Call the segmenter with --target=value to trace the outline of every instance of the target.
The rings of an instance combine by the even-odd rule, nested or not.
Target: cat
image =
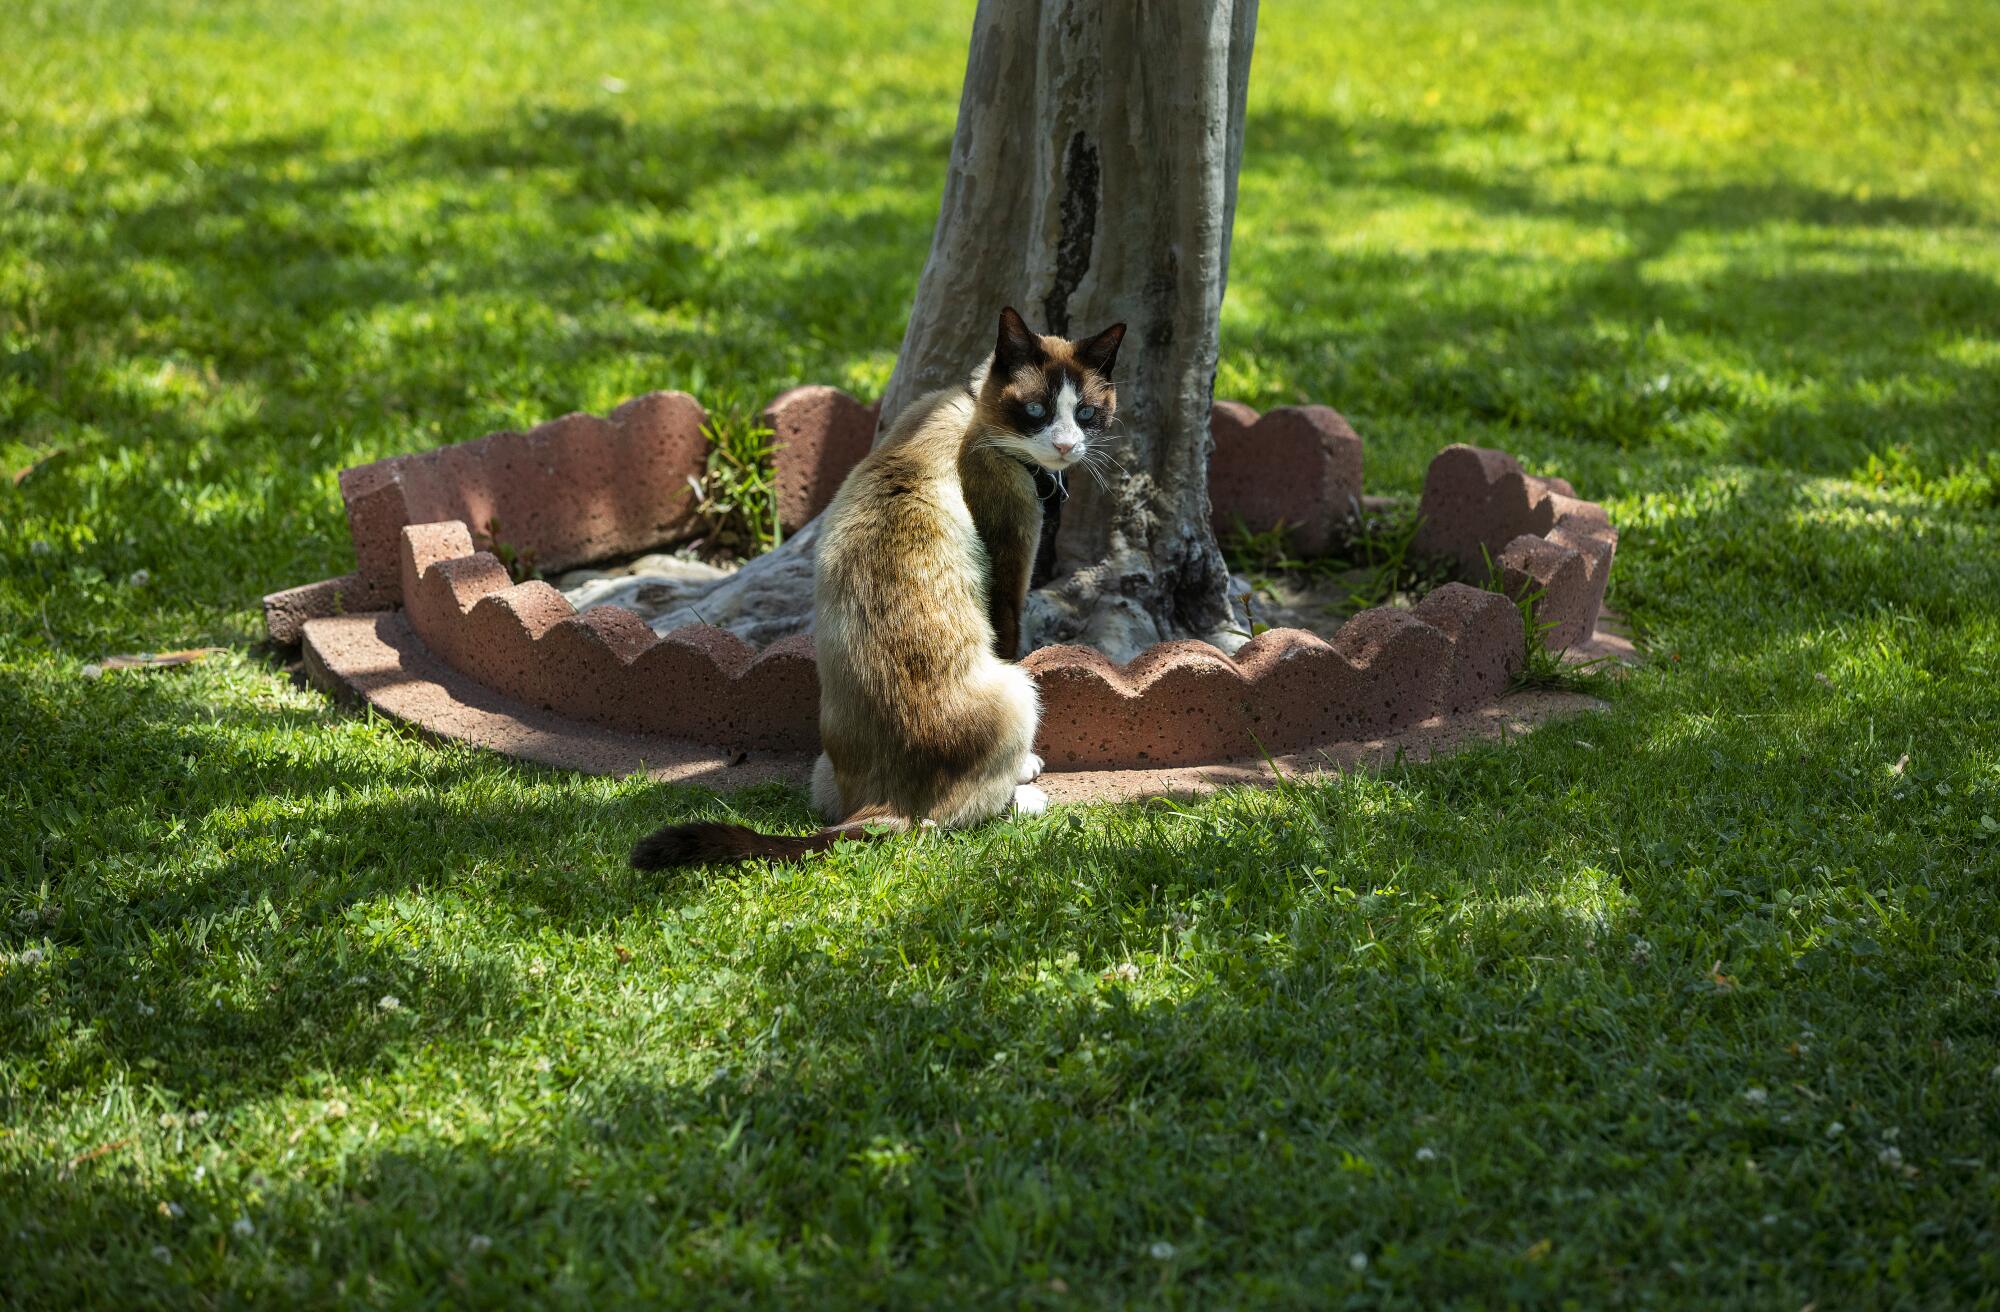
[[[968,828],[1005,811],[1040,814],[1048,798],[1034,783],[1044,764],[1032,750],[1040,711],[1034,680],[1017,664],[1022,611],[1043,517],[1033,469],[1059,474],[1087,460],[1117,414],[1111,374],[1126,327],[1120,323],[1082,342],[1036,335],[1011,307],[1002,310],[994,354],[965,384],[926,394],[898,416],[884,440],[853,469],[827,509],[815,562],[815,647],[820,684],[822,752],[812,774],[812,799],[829,826],[806,837],[766,835],[737,824],[697,823],[666,826],[638,842],[630,863],[642,870],[760,857],[793,858],[824,850],[843,838],[874,838],[928,824]]]

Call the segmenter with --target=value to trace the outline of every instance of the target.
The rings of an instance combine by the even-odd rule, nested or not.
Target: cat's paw
[[[1043,773],[1045,762],[1040,756],[1032,752],[1028,752],[1023,757],[1017,773],[1017,784],[1027,784],[1032,782]]]
[[[1047,794],[1040,788],[1028,783],[1021,783],[1014,788],[1012,805],[1014,814],[1022,816],[1034,816],[1043,814],[1050,803]]]

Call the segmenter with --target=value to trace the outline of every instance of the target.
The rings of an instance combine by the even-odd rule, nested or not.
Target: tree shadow
[[[1955,344],[1984,337],[2000,319],[2000,282],[1895,245],[1898,235],[1943,228],[1981,234],[1997,226],[1980,212],[1940,196],[1855,197],[1788,180],[1712,182],[1705,175],[1667,176],[1662,186],[1558,183],[1570,160],[1476,170],[1448,162],[1449,147],[1506,129],[1505,121],[1451,130],[1276,109],[1252,119],[1245,171],[1318,192],[1329,213],[1420,199],[1446,201],[1485,221],[1541,225],[1500,249],[1447,232],[1421,254],[1333,242],[1310,202],[1267,224],[1261,243],[1238,242],[1231,288],[1270,305],[1229,339],[1284,396],[1326,397],[1400,434],[1462,423],[1486,430],[1489,441],[1680,452],[1851,476],[1871,456],[1892,452],[1926,478],[1940,478],[1982,457],[1982,416],[2000,401],[2000,371],[1948,353]]]
[[[721,379],[750,406],[795,381],[826,381],[895,345],[931,225],[946,137],[926,126],[855,135],[821,108],[745,100],[676,122],[630,121],[602,111],[526,103],[498,121],[341,154],[313,131],[188,149],[152,111],[104,128],[130,137],[130,166],[61,190],[22,188],[17,201],[52,220],[48,314],[91,368],[36,346],[0,361],[27,398],[21,429],[54,440],[175,452],[165,477],[109,474],[130,520],[101,552],[117,569],[172,570],[184,587],[246,607],[260,593],[347,568],[350,556],[330,476],[337,467],[677,385],[714,398]],[[1844,475],[1877,465],[1908,484],[1979,507],[2000,503],[2000,474],[1986,460],[1986,419],[2000,403],[2000,368],[1949,348],[2000,323],[2000,283],[1884,250],[1879,239],[1918,226],[1990,229],[1979,214],[1937,197],[1854,198],[1795,183],[1680,182],[1658,196],[1552,186],[1560,161],[1481,173],[1449,162],[1452,140],[1514,131],[1506,115],[1467,128],[1267,109],[1249,120],[1246,179],[1287,178],[1322,201],[1253,217],[1260,239],[1238,242],[1225,356],[1265,381],[1253,401],[1328,399],[1354,414],[1368,434],[1379,487],[1413,483],[1440,440],[1470,439],[1538,454],[1555,447],[1584,472],[1617,469],[1626,453],[1698,455]],[[1321,219],[1350,193],[1443,198],[1491,221],[1527,220],[1593,235],[1585,256],[1556,241],[1409,252],[1330,244]],[[765,206],[742,231],[681,222],[738,196]],[[61,471],[26,494],[53,506],[67,493]],[[1660,260],[1692,249],[1707,261],[1661,274]],[[1783,237],[1746,249],[1736,239],[1777,228]],[[139,176],[173,178],[168,187],[119,189]],[[71,231],[60,220],[80,212],[103,222]]]
[[[386,1297],[645,1297],[652,1289],[742,1299],[828,1287],[892,1299],[934,1276],[1031,1299],[1051,1276],[1095,1274],[1103,1297],[1168,1298],[1177,1279],[1241,1298],[1347,1290],[1355,1251],[1405,1288],[1474,1297],[1504,1275],[1527,1302],[1637,1250],[1690,1266],[1692,1299],[1756,1278],[1712,1263],[1714,1234],[1752,1234],[1775,1197],[1813,1216],[1823,1181],[1746,1185],[1723,1165],[1796,1147],[1805,1131],[1746,1116],[1738,1089],[1784,1085],[1801,1022],[1848,1041],[1846,1082],[1921,1045],[1991,1040],[1990,1001],[1961,984],[1962,960],[1817,925],[1817,965],[1794,965],[1772,899],[1858,851],[1841,830],[1877,787],[1852,771],[1951,721],[1951,699],[1924,678],[1858,694],[1814,684],[1796,658],[1839,621],[1894,611],[1930,627],[1917,661],[1972,636],[1996,587],[1990,533],[1924,507],[1804,525],[1786,479],[1768,502],[1725,494],[1629,532],[1617,582],[1661,628],[1717,644],[1687,662],[1710,682],[1699,706],[1636,687],[1617,721],[1391,775],[1385,796],[1307,787],[1278,799],[948,839],[964,880],[936,881],[916,847],[895,876],[934,885],[870,920],[763,928],[721,1005],[765,1035],[739,1066],[640,1052],[613,1072],[557,1071],[536,1091],[570,1105],[527,1145],[477,1122],[293,1169],[257,1217],[266,1264],[231,1276],[194,1253],[230,1244],[219,1192],[181,1229],[118,1158],[23,1168],[0,1194],[15,1296],[30,1304],[146,1278],[118,1261],[165,1242],[190,1293],[239,1280],[284,1297],[379,1280]],[[187,556],[190,582],[235,600],[338,568],[346,556],[327,473],[368,455],[476,435],[501,408],[466,378],[488,368],[519,411],[559,414],[602,354],[700,392],[704,376],[806,382],[896,339],[933,214],[945,141],[926,131],[855,140],[817,112],[740,102],[673,126],[534,105],[497,124],[332,160],[314,133],[180,152],[143,133],[142,164],[195,181],[128,211],[98,192],[17,191],[51,218],[108,213],[109,241],[72,247],[53,285],[66,329],[108,346],[184,355],[245,401],[217,421],[116,368],[61,376],[34,350],[0,361],[70,418],[157,449],[105,487],[133,510],[131,565]],[[535,786],[542,773],[456,752],[342,754],[319,708],[268,708],[135,686],[115,738],[0,681],[0,719],[69,768],[73,788],[3,850],[65,905],[49,944],[98,960],[58,978],[0,975],[0,1006],[45,1045],[44,1089],[85,1095],[111,1066],[158,1072],[151,1093],[189,1106],[387,1073],[429,1045],[503,1044],[529,1021],[522,957],[468,947],[464,916],[512,917],[513,943],[599,935],[635,915],[728,908],[729,880],[652,884],[615,867],[633,834],[718,805],[673,789],[607,796]],[[1274,384],[1337,403],[1427,457],[1441,423],[1596,452],[1600,472],[1638,451],[1650,477],[1703,453],[1836,473],[1900,437],[1929,471],[1960,462],[2000,404],[1993,367],[1939,358],[1927,389],[1883,392],[1910,360],[2000,321],[1994,282],[1881,257],[1872,239],[1912,225],[1993,226],[1948,201],[1850,198],[1795,184],[1680,184],[1649,200],[1560,197],[1533,171],[1488,176],[1448,165],[1431,126],[1261,112],[1248,125],[1251,168],[1452,200],[1484,218],[1599,227],[1620,241],[1594,259],[1522,250],[1363,254],[1329,247],[1309,225],[1237,251],[1243,295],[1294,302],[1228,344],[1272,360]],[[1915,812],[1850,876],[1960,886],[1977,875],[1960,837]],[[724,185],[800,201],[754,244],[706,250],[671,222]],[[1896,1217],[1847,1213],[1793,1237],[1787,1260],[1824,1271],[1890,1242]],[[1420,1174],[1415,1152],[1468,1116],[1505,1140],[1489,1175]],[[1911,1187],[1956,1254],[1980,1251],[1979,1224],[1935,1174]],[[1216,943],[1168,990],[1116,978],[1127,956]],[[1938,1076],[1935,1117],[1992,1129],[1986,1101]],[[1770,983],[1728,991],[1706,973],[1719,950],[1767,969]],[[1445,1230],[1458,1240],[1434,1271],[1399,1268],[1394,1250]],[[1651,265],[1699,241],[1721,250],[1715,268],[1663,280]],[[1776,265],[1742,257],[1729,238],[1795,224]],[[804,821],[798,799],[773,793],[734,803],[763,824]],[[1458,837],[1526,809],[1542,823],[1469,852]],[[1630,758],[1627,795],[1595,791],[1596,752]],[[1784,740],[1718,706],[1797,715]],[[1244,1250],[1272,1262],[1263,1286],[1228,1283]],[[1704,1010],[1719,1014],[1727,1049],[1685,1042]],[[1686,1197],[1693,1221],[1662,1235],[1656,1198]],[[1519,1257],[1549,1233],[1572,1237],[1540,1267]],[[907,987],[906,962],[929,963],[940,998]],[[374,214],[407,201],[425,217],[401,229]],[[1787,385],[1765,394],[1737,376],[1760,369]],[[433,306],[432,326],[380,322]],[[487,225],[518,201],[533,221]],[[127,325],[176,320],[163,340]]]
[[[427,1043],[454,1041],[480,1029],[513,1033],[522,1024],[528,954],[465,943],[468,915],[508,923],[522,934],[588,935],[670,891],[648,888],[620,860],[633,837],[651,825],[715,813],[721,803],[691,788],[577,795],[562,775],[465,749],[440,751],[415,737],[399,748],[359,721],[328,724],[322,705],[262,706],[175,688],[160,679],[103,691],[122,700],[115,738],[9,684],[0,684],[0,719],[61,765],[67,795],[46,799],[0,847],[14,893],[37,891],[12,930],[67,962],[56,992],[34,971],[0,971],[0,1009],[23,1018],[46,1085],[87,1083],[104,1060],[151,1073],[180,1100],[225,1102],[283,1091],[301,1078],[389,1071]],[[728,804],[760,823],[793,821],[800,804],[788,789],[766,787]]]
[[[523,926],[588,936],[645,908],[717,896],[705,882],[655,884],[621,867],[630,840],[654,825],[732,807],[758,825],[808,823],[802,801],[782,788],[720,802],[688,789],[623,792],[539,787],[559,776],[466,751],[363,752],[361,725],[329,731],[319,705],[256,705],[155,679],[105,683],[92,697],[117,697],[118,736],[99,734],[103,706],[88,718],[0,684],[0,714],[75,780],[66,815],[13,836],[6,863],[67,908],[51,945],[85,951],[102,932],[138,948],[141,980],[109,967],[77,973],[62,1003],[64,1015],[91,1018],[96,1044],[72,1055],[170,1067],[184,1093],[234,1097],[282,1089],[308,1071],[384,1070],[407,1050],[414,1025],[436,1042],[509,1021],[524,987],[521,958],[447,950],[458,910],[472,901]],[[1700,665],[1716,699],[1812,707],[1810,724],[1790,749],[1811,760],[1848,754],[1862,722],[1890,739],[1952,714],[1948,687],[1921,678],[1870,692],[1866,704],[1807,684],[1797,654],[1843,620],[1905,614],[1946,647],[1983,621],[1985,597],[1999,585],[1980,530],[1930,506],[1890,508],[1847,491],[1812,492],[1797,479],[1781,487],[1727,488],[1628,538],[1640,555],[1619,583],[1659,624],[1669,645],[1684,628],[1715,635],[1713,611],[1758,618],[1755,630],[1732,628]],[[991,832],[949,839],[958,868],[1089,870],[1093,908],[1143,903],[1164,872],[1235,871],[1240,880],[1275,848],[1220,830],[1195,836],[1170,812],[1143,812],[1115,842],[1049,826],[1028,846]],[[1625,716],[1651,783],[1740,770],[1740,791],[1699,804],[1708,832],[1750,825],[1773,801],[1754,773],[1771,749],[1753,719],[1687,733],[1669,699],[1629,706]],[[1496,799],[1523,786],[1497,776],[1500,756],[1401,775],[1399,786],[1428,804],[1368,839],[1352,832],[1316,840],[1356,870],[1452,859],[1434,838],[1483,806],[1459,782],[1472,777]],[[943,899],[905,911],[865,950],[884,959],[951,961],[953,973],[978,975],[1012,949],[970,935],[962,902]],[[1113,958],[1132,927],[1098,910],[1077,920],[1051,887],[991,912],[1048,952],[1088,962]],[[1658,808],[1601,820],[1612,848],[1721,854],[1686,836],[1687,812]],[[1588,776],[1590,760],[1534,757],[1556,796]],[[781,993],[803,947],[770,939],[765,986]],[[1492,878],[1474,869],[1435,890],[1443,903],[1494,895]],[[0,978],[0,1007],[25,1004],[38,984],[20,973]],[[1241,933],[1283,931],[1289,891]],[[1296,824],[1325,819],[1309,792]],[[396,996],[410,1015],[382,1015],[382,996]],[[1795,787],[1819,787],[1826,778],[1792,771]],[[1533,894],[1517,869],[1506,896]]]
[[[349,555],[330,476],[340,466],[616,402],[648,388],[685,388],[714,404],[723,389],[753,407],[791,382],[838,380],[840,363],[892,345],[923,255],[945,141],[921,127],[853,132],[823,107],[741,100],[672,122],[632,122],[600,111],[531,104],[480,128],[431,132],[364,151],[336,151],[318,131],[183,148],[169,126],[137,115],[121,163],[63,190],[24,186],[14,201],[42,219],[50,277],[34,313],[56,328],[0,360],[0,383],[14,384],[24,441],[172,452],[166,478],[108,476],[130,517],[112,550],[158,571],[168,563],[200,591],[245,605],[261,593],[346,568]],[[53,508],[71,491],[60,471],[28,493]],[[768,393],[746,393],[733,379],[769,378]],[[200,495],[206,513],[186,514],[189,496]]]
[[[94,1236],[53,1253],[22,1245],[11,1289],[32,1303],[98,1288],[396,1299],[450,1287],[469,1299],[894,1301],[945,1284],[968,1297],[1032,1301],[1087,1275],[1103,1298],[1325,1297],[1353,1289],[1352,1253],[1413,1297],[1470,1298],[1507,1279],[1526,1302],[1560,1289],[1628,1287],[1636,1254],[1686,1264],[1682,1293],[1744,1298],[1894,1239],[1893,1211],[1826,1211],[1819,1174],[1774,1172],[1754,1189],[1721,1188],[1745,1155],[1781,1163],[1822,1142],[1823,1114],[1766,1115],[1741,1094],[1819,1078],[1793,1050],[1810,1027],[1848,1082],[1887,1081],[1912,1045],[1981,1045],[1992,1025],[1953,945],[1920,918],[1870,924],[1813,871],[1869,862],[1946,900],[1982,879],[1962,833],[1913,808],[1880,841],[1851,834],[1882,810],[1886,760],[1953,712],[1944,684],[1917,677],[1861,692],[1815,682],[1800,651],[1838,651],[1838,627],[1896,613],[1926,626],[1906,659],[1941,662],[1979,632],[1997,575],[1990,530],[1941,510],[1793,480],[1725,483],[1654,524],[1635,586],[1672,634],[1699,611],[1713,648],[1634,679],[1615,718],[1555,726],[1505,749],[1200,808],[1160,804],[946,838],[949,862],[905,842],[873,877],[900,888],[839,918],[759,922],[677,975],[635,962],[630,984],[735,1036],[718,1057],[647,1046],[643,1017],[528,1087],[557,1109],[536,1120],[483,1105],[450,1135],[419,1130],[281,1173],[261,1155],[205,1191],[180,1183],[187,1218],[160,1216],[157,1179],[118,1160],[41,1163],[0,1198],[8,1233]],[[188,699],[136,690],[131,733],[98,748],[51,710],[31,730],[90,774],[184,766],[184,823],[242,829],[211,864],[129,879],[148,860],[129,838],[49,864],[72,911],[53,944],[148,926],[141,982],[112,966],[73,980],[61,1007],[99,1028],[101,1047],[47,1064],[51,1087],[88,1087],[98,1060],[161,1072],[181,1108],[389,1074],[425,1045],[517,1055],[538,995],[513,944],[481,954],[459,916],[515,917],[522,948],[550,934],[615,942],[621,926],[658,918],[677,935],[732,913],[743,882],[844,877],[837,868],[655,882],[611,867],[633,833],[715,804],[668,788],[593,800],[498,785],[541,775],[463,754],[413,754],[408,774],[287,750],[306,711],[193,710]],[[1908,1194],[1951,1254],[1975,1253],[1982,1216],[1948,1176],[1928,1174]],[[1714,1233],[1761,1234],[1769,1212],[1814,1219],[1782,1234],[1779,1275],[1712,1261]],[[1898,1112],[1909,1143],[1967,1135],[1981,1114],[1956,1092]],[[744,804],[754,823],[803,823],[803,802],[779,789]],[[1966,1258],[1926,1268],[1933,1292],[1970,1278]],[[157,1243],[171,1260],[139,1271],[119,1262]],[[41,1006],[8,974],[0,1009]],[[1675,1233],[1658,1233],[1659,1197],[1679,1197]],[[1624,761],[1618,791],[1598,784],[1605,752]],[[1552,1232],[1568,1238],[1546,1261],[1520,1255]],[[1686,578],[1732,582],[1689,597]],[[255,1243],[228,1231],[243,1208]],[[334,795],[302,821],[291,806]],[[468,886],[491,863],[507,880]]]
[[[1087,1275],[1100,1298],[1154,1299],[1166,1277],[1186,1296],[1320,1297],[1351,1288],[1351,1253],[1373,1253],[1378,1277],[1430,1298],[1467,1297],[1510,1278],[1524,1295],[1632,1278],[1631,1253],[1687,1264],[1681,1291],[1735,1297],[1773,1277],[1706,1260],[1716,1231],[1755,1227],[1770,1208],[1815,1217],[1813,1230],[1784,1238],[1791,1272],[1823,1271],[1853,1245],[1886,1242],[1894,1217],[1824,1211],[1821,1181],[1777,1176],[1755,1191],[1709,1187],[1745,1153],[1778,1160],[1820,1138],[1818,1125],[1763,1115],[1738,1096],[1746,1082],[1777,1086],[1795,1068],[1783,1045],[1810,1023],[1831,1043],[1976,1042],[1990,1024],[1970,1002],[1939,1007],[1933,985],[1955,967],[1888,942],[1867,953],[1834,946],[1809,973],[1757,946],[1787,872],[1758,867],[1767,798],[1740,787],[1770,750],[1753,726],[1718,720],[1666,740],[1642,762],[1637,796],[1572,802],[1595,762],[1574,751],[1489,751],[1394,775],[1392,806],[1355,815],[1352,794],[1306,787],[1261,808],[1135,810],[1115,834],[1048,827],[1024,841],[988,833],[952,840],[970,879],[934,882],[890,913],[841,925],[761,925],[752,951],[732,955],[730,1019],[755,1038],[721,1064],[648,1051],[552,1072],[534,1094],[556,1105],[530,1141],[482,1114],[451,1135],[415,1133],[255,1190],[238,1180],[187,1199],[187,1219],[160,1217],[152,1192],[116,1163],[48,1167],[17,1182],[5,1220],[171,1254],[159,1280],[316,1301],[362,1290],[387,1301],[451,1287],[470,1299],[894,1301],[943,1282],[968,1297],[1034,1300]],[[1535,850],[1469,862],[1450,830],[1525,793],[1546,799],[1551,825]],[[72,1252],[10,1285],[25,1298],[157,1278],[92,1253]],[[1919,1200],[1948,1234],[1969,1236],[1980,1218],[1944,1181],[1923,1181]],[[1836,715],[1784,747],[1840,761],[1854,724]],[[657,891],[668,905],[727,907],[724,884],[696,881]],[[1720,986],[1707,973],[1716,944],[1762,987]],[[1693,829],[1644,786],[1670,778],[1704,822]],[[1702,1024],[1726,1027],[1733,1050],[1678,1058]],[[1309,869],[1278,861],[1303,825],[1324,836]],[[1660,1190],[1682,1195],[1683,1225],[1666,1237],[1654,1227]],[[1601,828],[1601,868],[1568,846],[1578,820]],[[1137,945],[1165,950],[1129,983],[1113,969]],[[1521,1264],[1521,1251],[1552,1231],[1567,1238],[1546,1264]],[[1172,977],[1179,945],[1200,946],[1198,976]],[[1540,896],[1570,875],[1585,880],[1583,901]],[[1794,859],[1812,862],[1826,833],[1798,832]],[[1549,1092],[1589,1106],[1590,1120],[1563,1119]],[[1378,872],[1399,852],[1395,886],[1349,882]],[[1449,1138],[1476,1111],[1486,1145]],[[255,1243],[226,1233],[239,1210],[255,1219]],[[911,987],[910,962],[930,962],[930,987]],[[1419,1151],[1437,1145],[1452,1165],[1427,1170]],[[1877,1004],[1857,1011],[1833,999],[1861,991]]]

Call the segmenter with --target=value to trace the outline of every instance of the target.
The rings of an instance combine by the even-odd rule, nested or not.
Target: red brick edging
[[[816,748],[818,688],[810,638],[801,634],[759,652],[724,630],[694,624],[657,636],[635,612],[604,605],[580,614],[548,583],[513,584],[501,560],[474,540],[474,527],[498,520],[499,537],[553,570],[656,547],[688,527],[687,477],[705,458],[701,407],[684,394],[651,393],[600,419],[584,416],[344,471],[341,481],[358,555],[356,573],[265,599],[272,638],[284,642],[317,616],[402,605],[409,628],[439,662],[499,694],[583,723],[753,751],[798,752]],[[1202,642],[1159,643],[1122,667],[1086,647],[1042,648],[1025,659],[1045,702],[1039,749],[1055,768],[1178,766],[1385,736],[1437,715],[1463,712],[1498,699],[1523,659],[1520,611],[1503,595],[1449,583],[1411,609],[1375,608],[1353,617],[1327,641],[1297,629],[1262,633],[1232,657]],[[1550,646],[1570,646],[1592,633],[1617,540],[1601,508],[1576,498],[1566,482],[1527,477],[1505,453],[1455,445],[1438,454],[1426,478],[1417,546],[1478,573],[1490,555],[1513,595],[1536,591]],[[1287,524],[1299,550],[1323,550],[1360,494],[1361,444],[1341,416],[1326,407],[1285,407],[1265,415],[1228,402],[1217,405],[1211,473],[1218,523]],[[776,437],[780,515],[790,528],[817,512],[872,439],[876,412],[832,388],[798,388],[779,397],[764,414]]]

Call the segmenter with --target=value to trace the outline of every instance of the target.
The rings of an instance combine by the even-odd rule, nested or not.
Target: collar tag
[[[1033,477],[1038,500],[1046,502],[1053,498],[1062,501],[1067,501],[1069,494],[1065,483],[1060,476],[1037,463],[1016,455],[1015,460]]]

